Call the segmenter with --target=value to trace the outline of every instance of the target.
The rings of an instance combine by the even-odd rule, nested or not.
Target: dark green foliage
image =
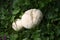
[[[5,37],[6,39],[7,40],[60,40],[60,1],[58,0],[0,0],[0,39],[6,40],[4,39]],[[42,12],[44,16],[42,21],[41,21],[40,25],[39,25],[36,27],[32,29],[27,29],[23,28],[23,29],[17,32],[12,29],[12,22],[16,20],[14,19],[20,18],[21,18],[21,17],[26,10],[30,9],[33,8],[40,9]]]

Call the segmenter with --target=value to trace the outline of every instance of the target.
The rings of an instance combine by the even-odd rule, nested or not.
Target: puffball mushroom
[[[21,21],[21,19],[17,19],[16,21],[12,23],[12,28],[16,31],[18,31],[23,28]]]
[[[24,27],[25,28],[30,29],[34,27],[40,23],[43,17],[43,16],[42,12],[38,9],[29,9],[31,10],[27,10],[23,15],[21,19],[17,19],[15,23],[14,21],[12,24],[12,28],[16,31],[18,31]]]
[[[25,28],[30,29],[34,27],[35,25],[39,24],[39,23],[42,19],[43,15],[41,11],[38,9],[29,9],[31,10],[27,10],[23,15],[21,19],[22,23],[22,24],[24,27]]]

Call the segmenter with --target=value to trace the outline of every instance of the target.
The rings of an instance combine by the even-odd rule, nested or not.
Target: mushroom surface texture
[[[42,12],[38,9],[32,9],[25,11],[25,12],[22,17],[21,20],[22,24],[24,28],[30,29],[39,24],[41,21],[43,17],[43,16]]]
[[[12,28],[16,31],[18,31],[23,28],[22,24],[20,19],[17,19],[16,21],[12,23]]]

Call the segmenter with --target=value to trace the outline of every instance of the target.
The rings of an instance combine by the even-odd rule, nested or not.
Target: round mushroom
[[[18,31],[23,28],[22,24],[20,19],[17,19],[16,21],[12,23],[12,28],[16,31]]]
[[[29,9],[31,10],[27,10],[23,15],[21,19],[22,24],[24,28],[30,29],[39,24],[43,17],[43,16],[42,12],[38,9]]]

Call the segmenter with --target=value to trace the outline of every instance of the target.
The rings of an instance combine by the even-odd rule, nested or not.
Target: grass
[[[60,40],[60,4],[59,0],[0,0],[0,40],[2,39],[3,40]],[[21,18],[21,17],[26,10],[31,9],[33,8],[40,9],[42,12],[44,16],[43,19],[39,25],[32,29],[27,29],[23,28],[23,29],[17,32],[12,29],[12,22],[16,20],[14,19],[20,18]]]

